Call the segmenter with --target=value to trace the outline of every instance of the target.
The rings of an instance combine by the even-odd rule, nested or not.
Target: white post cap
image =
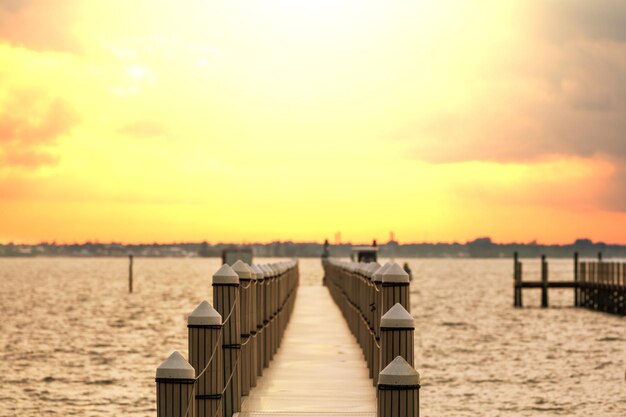
[[[239,276],[229,265],[225,264],[213,274],[213,284],[239,284]]]
[[[409,328],[414,329],[414,321],[412,315],[399,303],[397,303],[389,309],[382,317],[380,323],[380,328]]]
[[[385,264],[376,270],[372,275],[371,280],[374,282],[382,282],[382,276],[386,271],[389,267],[390,265],[389,263],[385,263]]]
[[[419,386],[420,382],[420,374],[401,356],[397,356],[394,360],[387,365],[379,374],[378,381],[378,385],[405,386]]]
[[[232,266],[233,271],[237,273],[240,280],[243,279],[251,279],[252,275],[252,271],[248,265],[248,264],[244,262],[241,260],[237,260]]]
[[[407,283],[410,281],[408,273],[407,274],[401,266],[394,262],[388,268],[382,275],[382,282],[399,283]]]
[[[200,303],[193,311],[188,317],[188,325],[222,325],[222,316],[205,300]]]
[[[264,277],[264,273],[262,269],[257,264],[253,264],[251,267],[255,274],[254,278],[257,279],[263,279]]]
[[[195,370],[184,358],[178,351],[174,351],[156,370],[156,378],[175,379],[195,379]]]
[[[367,268],[365,272],[365,274],[368,278],[372,278],[371,277],[375,271],[376,271],[380,268],[380,264],[377,262],[372,262],[370,263],[369,263]]]
[[[268,278],[272,276],[272,272],[270,268],[269,268],[267,264],[262,264],[261,267],[264,273],[265,278]]]

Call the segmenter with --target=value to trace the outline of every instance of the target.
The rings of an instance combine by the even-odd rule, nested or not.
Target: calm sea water
[[[95,416],[105,415],[154,416],[154,374],[156,366],[175,348],[186,355],[186,315],[203,299],[211,300],[210,276],[219,266],[218,259],[135,259],[135,294],[127,294],[127,259],[60,258],[10,259],[0,259],[0,416],[64,415]],[[416,363],[422,377],[421,416],[626,416],[626,319],[572,308],[572,290],[555,290],[550,293],[551,309],[539,309],[539,292],[525,291],[523,310],[512,309],[512,260],[460,260],[426,259],[408,261],[415,275],[412,285],[412,310],[416,319]],[[321,267],[318,259],[302,259],[301,264],[302,285],[321,285]],[[572,273],[571,261],[550,261],[551,276],[569,278]],[[524,274],[537,273],[538,261],[532,265],[525,261]]]

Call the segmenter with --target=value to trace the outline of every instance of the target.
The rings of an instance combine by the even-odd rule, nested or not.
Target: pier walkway
[[[346,413],[367,417],[374,416],[376,411],[376,391],[368,374],[368,369],[362,353],[339,309],[332,299],[326,287],[299,287],[294,311],[280,348],[275,356],[271,366],[265,370],[257,385],[244,400],[239,417],[265,416],[275,413],[283,415],[296,415],[300,413],[311,416],[330,413],[334,415]]]

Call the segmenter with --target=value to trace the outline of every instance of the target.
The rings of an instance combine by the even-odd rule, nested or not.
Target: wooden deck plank
[[[264,371],[263,377],[259,379],[258,384],[244,400],[240,417],[249,417],[263,413],[365,413],[369,416],[376,411],[375,390],[369,377],[365,361],[340,312],[325,287],[300,287],[293,315],[280,348],[269,368]]]

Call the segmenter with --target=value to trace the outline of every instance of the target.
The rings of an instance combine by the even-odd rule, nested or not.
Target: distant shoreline
[[[220,257],[223,249],[235,246],[252,249],[256,257],[279,258],[291,257],[312,258],[321,257],[324,248],[324,244],[313,242],[288,242],[256,243],[237,245],[223,243],[211,244],[207,242],[135,244],[107,243],[56,244],[52,243],[43,243],[32,245],[10,244],[0,244],[0,257],[125,257],[132,253],[135,257],[165,258],[212,257]],[[488,259],[512,257],[515,251],[522,258],[534,258],[543,255],[553,258],[571,258],[576,251],[581,257],[597,257],[600,252],[605,258],[618,257],[626,257],[626,245],[608,244],[580,238],[571,244],[559,245],[544,245],[536,243],[493,243],[490,238],[481,238],[465,243],[411,243],[403,244],[393,241],[378,245],[379,257],[416,258],[465,258]],[[336,257],[349,257],[353,245],[349,243],[329,245],[330,255]]]

